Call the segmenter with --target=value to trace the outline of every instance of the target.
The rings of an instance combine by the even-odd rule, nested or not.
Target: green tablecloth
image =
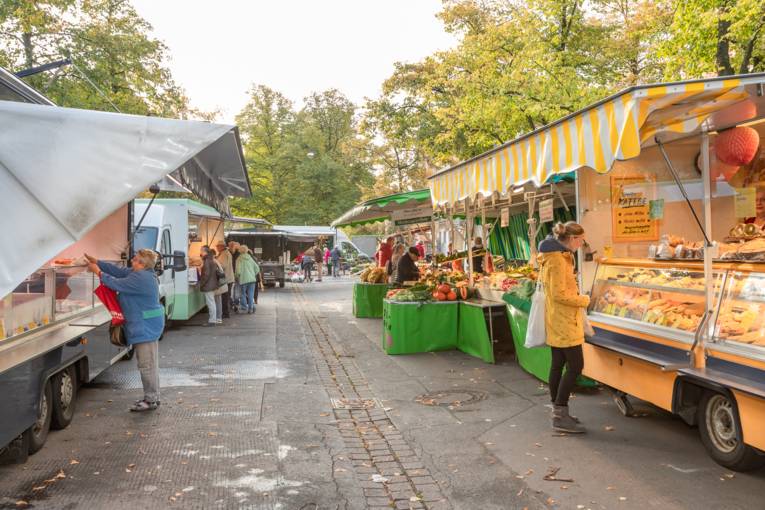
[[[460,302],[459,307],[459,328],[457,346],[458,350],[479,358],[488,363],[495,363],[493,343],[487,326],[487,322],[484,313],[484,308],[470,305],[464,302]]]
[[[457,302],[441,303],[399,303],[385,300],[383,304],[383,323],[382,346],[387,354],[405,354],[447,350],[456,348],[458,339],[458,306]]]
[[[549,373],[551,365],[551,351],[548,346],[528,349],[524,346],[531,303],[530,299],[524,299],[509,293],[503,294],[503,300],[507,303],[508,315],[518,362],[524,370],[546,383],[549,382]],[[577,385],[590,387],[595,386],[595,382],[581,375],[577,380]]]
[[[353,287],[353,315],[358,318],[379,318],[383,317],[383,301],[390,286],[386,284],[355,283]]]

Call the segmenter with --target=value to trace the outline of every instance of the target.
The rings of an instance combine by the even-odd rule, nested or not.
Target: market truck
[[[765,217],[765,73],[632,87],[429,178],[434,205],[443,208],[462,202],[477,203],[498,193],[508,196],[525,183],[548,184],[555,175],[575,171],[577,220],[583,225],[591,250],[578,256],[580,290],[591,294],[588,316],[596,334],[584,342],[584,374],[613,389],[617,404],[625,415],[633,415],[630,395],[677,415],[689,425],[697,427],[704,447],[717,463],[737,471],[765,465]]]
[[[51,428],[64,428],[72,421],[78,388],[128,353],[109,342],[110,314],[92,293],[100,282],[84,266],[84,252],[115,264],[129,264],[133,218],[132,198],[170,174],[177,183],[214,205],[225,209],[228,195],[249,196],[250,192],[236,127],[232,126],[60,108],[0,67],[0,216],[13,219],[4,223],[4,234],[0,239],[0,410],[0,461],[22,461],[42,447]]]
[[[303,235],[274,230],[266,231],[255,229],[244,229],[227,232],[227,241],[234,241],[247,246],[251,249],[261,269],[264,285],[284,287],[286,279],[286,269],[294,257],[314,245],[319,237],[314,235]]]
[[[199,270],[202,264],[200,249],[205,245],[215,248],[218,242],[224,241],[223,219],[221,213],[215,209],[190,199],[140,199],[135,201],[134,223],[136,228],[134,243],[134,249],[150,248],[159,253],[165,267],[169,267],[159,276],[161,301],[165,309],[167,321],[186,321],[206,306],[204,297],[199,288]]]

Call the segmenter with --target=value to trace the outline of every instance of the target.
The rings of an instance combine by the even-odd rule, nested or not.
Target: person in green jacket
[[[240,255],[237,259],[235,275],[237,282],[240,286],[242,293],[243,306],[247,308],[248,313],[255,313],[254,293],[260,271],[260,267],[249,252],[249,248],[245,245],[240,245],[239,250]]]

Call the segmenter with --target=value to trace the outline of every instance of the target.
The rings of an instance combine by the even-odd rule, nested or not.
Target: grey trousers
[[[208,315],[209,317],[208,322],[211,323],[216,323],[217,317],[217,301],[214,291],[205,291],[203,293],[208,310]],[[222,315],[222,309],[221,312]]]
[[[144,391],[144,397],[147,402],[158,402],[160,398],[159,368],[158,363],[159,358],[158,351],[158,341],[153,341],[149,342],[139,343],[133,345]]]

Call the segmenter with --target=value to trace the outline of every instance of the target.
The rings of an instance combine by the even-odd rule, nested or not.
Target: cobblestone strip
[[[351,461],[358,480],[364,492],[367,508],[382,508],[439,510],[451,508],[435,480],[383,409],[378,406],[365,378],[353,360],[334,342],[330,328],[315,312],[304,298],[300,289],[293,286],[312,341],[311,346],[319,375],[328,393],[336,402],[334,416],[345,446],[344,455]]]

